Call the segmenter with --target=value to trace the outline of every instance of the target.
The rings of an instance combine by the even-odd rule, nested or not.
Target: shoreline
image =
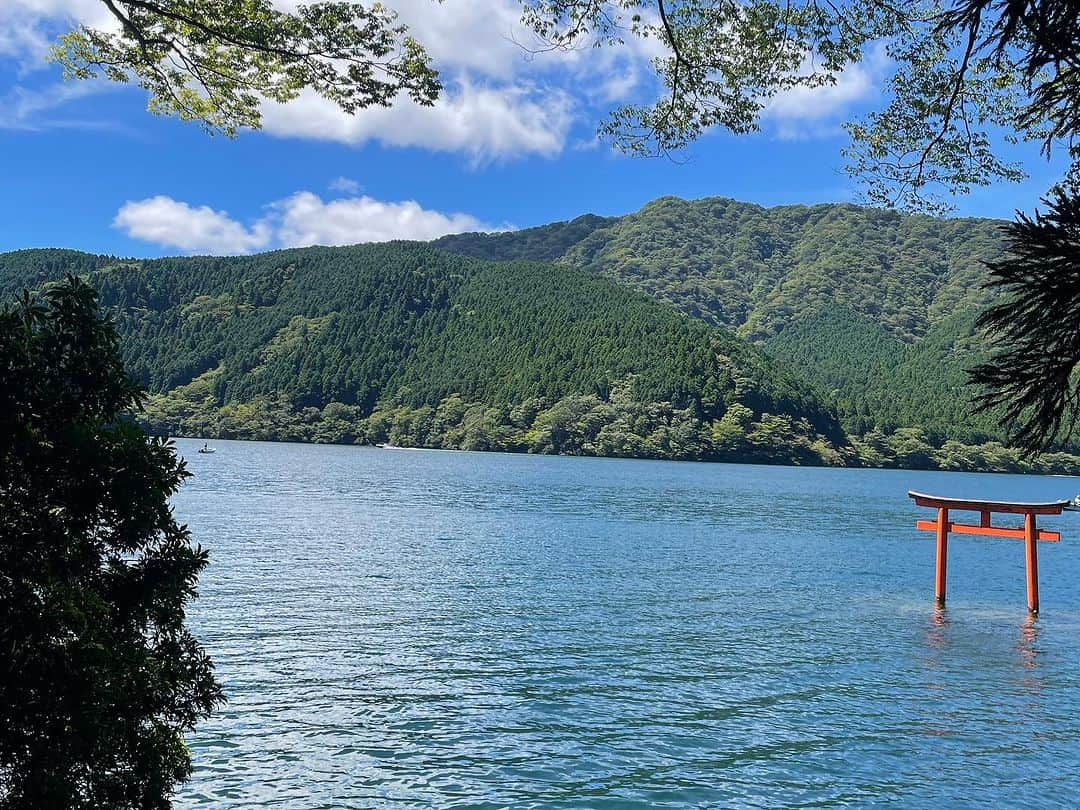
[[[886,470],[895,471],[1009,475],[1035,475],[1064,478],[1080,478],[1080,467],[1073,472],[1052,472],[1018,469],[944,469],[940,467],[920,466],[898,466],[851,464],[795,464],[779,460],[773,461],[749,458],[736,459],[665,458],[645,456],[625,456],[582,453],[542,453],[505,449],[479,449],[432,447],[396,444],[389,448],[370,443],[308,441],[284,438],[257,438],[192,435],[166,435],[147,431],[148,435],[174,440],[206,442],[221,441],[253,443],[290,444],[319,447],[362,448],[372,450],[457,453],[486,454],[505,456],[551,457],[690,464],[732,464],[752,466],[850,470]]]

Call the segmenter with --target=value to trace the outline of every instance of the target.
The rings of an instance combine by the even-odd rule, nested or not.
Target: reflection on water
[[[1023,690],[1031,694],[1036,695],[1042,693],[1042,681],[1040,674],[1041,663],[1039,659],[1041,651],[1038,646],[1039,636],[1038,617],[1030,616],[1020,625],[1020,635],[1017,647],[1020,662],[1023,672],[1020,683]]]
[[[215,456],[194,456],[195,443],[184,443],[195,477],[176,499],[177,512],[212,554],[191,622],[213,655],[231,702],[190,739],[197,772],[178,798],[179,806],[287,807],[448,806],[745,806],[866,804],[1008,806],[1023,802],[1066,806],[1080,789],[1080,595],[1080,525],[1059,521],[1065,537],[1041,560],[1043,615],[1030,621],[1008,542],[968,537],[950,544],[950,607],[933,608],[934,541],[915,531],[908,488],[962,495],[1041,499],[1077,489],[1061,479],[546,458],[221,442]]]
[[[984,699],[996,705],[1008,704],[1015,695],[1016,714],[1013,723],[1034,723],[1044,707],[1038,699],[1043,692],[1039,618],[1027,614],[1014,628],[1014,642],[1011,646],[990,644],[989,634],[1007,627],[988,627],[985,618],[969,619],[966,615],[954,624],[945,606],[936,606],[928,612],[923,660],[928,711],[925,731],[928,736],[939,737],[966,733],[970,726],[970,706],[955,706],[955,691],[966,677],[975,688],[983,685],[985,671],[999,668],[1014,672],[1014,678],[998,683],[988,682]],[[1075,754],[1080,758],[1080,747]]]
[[[935,604],[930,615],[930,625],[927,634],[927,643],[930,648],[936,652],[941,650],[946,645],[949,620],[947,609],[944,605]]]
[[[1036,657],[1038,651],[1036,646],[1038,639],[1038,621],[1036,617],[1029,616],[1020,626],[1020,640],[1018,648],[1023,666],[1027,669],[1035,669],[1038,665]]]

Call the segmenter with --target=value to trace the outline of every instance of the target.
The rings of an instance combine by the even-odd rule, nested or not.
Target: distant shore
[[[556,455],[566,457],[599,458],[650,461],[663,461],[803,467],[833,467],[851,469],[888,469],[918,471],[1045,475],[1059,477],[1080,477],[1080,456],[1064,453],[1051,453],[1034,462],[1021,461],[1014,466],[988,466],[955,467],[852,463],[844,464],[809,463],[795,463],[769,458],[744,457],[740,458],[677,458],[649,456],[609,455],[583,452],[538,453],[527,450],[482,448],[434,447],[393,443],[339,442],[320,441],[291,437],[267,437],[169,434],[167,438],[201,442],[226,441],[260,442],[359,447],[371,449],[455,452],[478,452],[517,455]],[[997,443],[978,446],[964,446],[975,451],[989,447],[991,451],[1003,447]],[[1011,458],[1017,451],[1005,448]]]

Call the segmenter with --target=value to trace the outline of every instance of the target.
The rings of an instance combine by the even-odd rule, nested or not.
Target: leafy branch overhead
[[[348,114],[372,106],[390,106],[401,92],[420,105],[433,105],[442,87],[423,45],[408,35],[406,27],[396,23],[396,13],[377,3],[368,7],[348,2],[324,2],[298,7],[293,15],[277,10],[265,0],[101,0],[118,22],[117,32],[82,27],[64,36],[53,52],[69,78],[84,79],[100,76],[119,82],[134,81],[150,92],[150,110],[204,123],[207,129],[233,135],[243,127],[258,128],[262,101],[288,102],[306,88],[333,102]]]
[[[650,40],[660,53],[652,60],[659,89],[652,100],[615,108],[599,129],[620,150],[639,155],[671,154],[716,127],[740,134],[756,130],[771,100],[785,91],[831,86],[869,56],[889,68],[884,107],[846,125],[853,139],[846,152],[851,172],[862,179],[871,203],[941,212],[948,196],[1000,180],[1021,180],[1022,168],[1001,155],[1000,141],[1039,140],[1048,151],[1059,141],[1080,158],[1076,142],[1080,11],[1067,0],[962,0],[953,7],[934,0],[523,0],[523,21],[549,49],[622,46],[632,39]],[[242,127],[259,127],[263,100],[287,102],[307,88],[352,113],[373,105],[390,106],[403,95],[418,104],[433,105],[442,88],[426,51],[387,6],[328,1],[300,7],[293,14],[274,9],[271,0],[101,0],[118,22],[116,32],[81,28],[65,36],[55,51],[70,77],[135,81],[150,91],[152,110],[203,122],[209,129],[233,134]]]
[[[701,0],[621,0],[611,3],[571,0],[536,0],[526,7],[525,21],[544,40],[557,48],[574,48],[587,43],[604,45],[623,44],[629,36],[659,41],[664,51],[653,63],[665,89],[650,105],[629,105],[615,111],[602,130],[620,149],[637,154],[665,153],[684,147],[712,127],[721,127],[740,134],[756,130],[761,112],[775,94],[797,87],[817,87],[835,83],[838,73],[861,58],[867,43],[896,29],[896,14],[861,0],[848,8],[761,0],[708,2]]]
[[[706,0],[530,0],[524,20],[554,48],[620,44],[633,37],[657,40],[664,52],[653,62],[663,89],[651,104],[629,104],[614,111],[600,129],[619,149],[639,155],[667,154],[681,149],[714,127],[740,134],[756,130],[771,100],[784,91],[835,85],[843,72],[873,54],[890,67],[886,107],[846,125],[853,142],[846,152],[850,171],[862,180],[872,203],[933,211],[947,209],[944,197],[999,180],[1022,180],[1023,170],[995,150],[995,132],[1008,141],[1027,139],[1074,144],[1077,79],[1075,56],[1079,24],[1075,5],[1064,2],[965,0],[950,9],[933,0]]]

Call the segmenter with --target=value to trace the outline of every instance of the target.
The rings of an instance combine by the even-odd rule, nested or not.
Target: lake
[[[1039,525],[1063,531],[1063,543],[1040,543],[1041,615],[1033,622],[1026,610],[1022,541],[954,535],[950,545],[948,608],[934,609],[934,535],[914,530],[916,517],[934,517],[905,497],[908,489],[968,497],[1043,500],[1076,495],[1080,478],[657,462],[219,441],[214,456],[194,453],[201,442],[179,440],[194,476],[174,499],[177,514],[212,555],[189,619],[214,661],[230,702],[190,738],[196,772],[178,795],[178,807],[427,807],[820,806],[894,803],[901,806],[1069,806],[1080,796],[1080,514],[1044,519]]]

